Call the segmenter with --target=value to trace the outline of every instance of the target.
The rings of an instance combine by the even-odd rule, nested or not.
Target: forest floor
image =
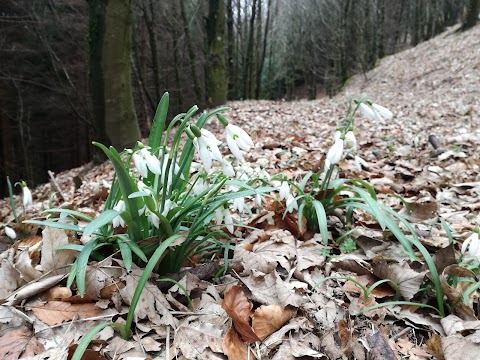
[[[357,218],[357,230],[350,235],[357,248],[346,254],[338,244],[325,246],[319,234],[309,234],[299,230],[294,221],[285,221],[268,211],[245,221],[257,230],[237,228],[231,240],[232,269],[215,282],[200,272],[189,271],[180,281],[192,302],[190,307],[179,285],[162,292],[154,285],[146,287],[146,300],[138,305],[136,324],[131,340],[124,340],[108,326],[93,339],[85,359],[166,359],[225,359],[227,353],[230,359],[338,359],[394,358],[411,359],[478,359],[480,328],[478,294],[474,291],[465,304],[461,297],[470,284],[457,279],[477,280],[474,274],[479,264],[468,269],[459,265],[461,245],[480,221],[480,25],[464,33],[450,30],[416,47],[383,59],[376,68],[349,81],[345,92],[356,98],[365,96],[395,113],[394,120],[379,122],[357,117],[354,130],[358,143],[358,155],[368,163],[360,171],[351,160],[342,163],[341,178],[361,178],[374,186],[379,200],[401,214],[412,224],[419,239],[432,256],[442,285],[446,314],[443,318],[430,308],[401,304],[381,307],[359,314],[364,308],[395,299],[398,291],[401,299],[438,307],[431,283],[432,275],[421,256],[415,261],[409,260],[399,243],[370,218]],[[0,357],[11,359],[36,355],[33,359],[69,359],[80,338],[94,325],[114,318],[122,323],[128,311],[125,294],[133,292],[142,270],[125,271],[118,260],[113,258],[89,264],[86,277],[90,296],[83,300],[65,288],[64,277],[55,277],[46,271],[55,268],[55,262],[72,262],[73,257],[58,259],[52,250],[65,233],[14,224],[9,201],[0,199],[0,221],[32,235],[10,247],[7,237],[0,237],[0,299],[4,299],[0,308]],[[310,101],[242,101],[230,103],[229,120],[246,130],[255,142],[255,148],[247,154],[247,161],[262,165],[271,174],[284,173],[291,180],[299,180],[309,171],[318,171],[333,140],[337,120],[344,115],[347,101],[344,93],[333,98]],[[52,182],[33,189],[34,204],[28,209],[27,217],[36,218],[42,209],[48,208],[50,193],[58,192],[52,204],[94,215],[100,213],[113,177],[113,167],[108,162],[96,167],[89,165],[57,174]],[[366,295],[356,283],[368,287],[382,279],[393,279],[398,286],[397,290],[384,283]],[[223,131],[219,125],[205,126],[219,135]],[[331,217],[328,224],[335,228],[341,220]],[[331,231],[332,242],[341,231]],[[19,197],[15,202],[20,213],[21,201]],[[238,332],[231,329],[231,316]],[[75,186],[75,179],[81,179],[81,186]],[[320,283],[327,276],[338,277]],[[274,221],[267,225],[269,215]]]

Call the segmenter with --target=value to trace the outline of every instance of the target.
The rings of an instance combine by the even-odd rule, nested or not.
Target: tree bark
[[[268,0],[267,9],[267,14],[265,27],[264,32],[262,49],[261,54],[259,61],[259,64],[256,76],[256,87],[255,98],[259,100],[261,89],[261,77],[264,65],[266,52],[268,32],[269,30],[270,19],[271,7],[271,0]]]
[[[200,108],[204,108],[204,98],[203,89],[200,84],[200,80],[198,72],[197,73],[196,57],[193,43],[192,42],[186,8],[185,4],[185,0],[180,0],[181,11],[181,15],[183,23],[186,43],[190,60],[195,95],[196,103]]]
[[[251,98],[251,77],[253,58],[254,28],[256,13],[256,1],[258,0],[253,0],[251,9],[252,13],[251,13],[249,25],[249,36],[248,40],[247,51],[244,64],[243,80],[242,93],[242,99]]]
[[[134,109],[131,84],[131,55],[132,15],[132,5],[131,0],[89,0],[89,45],[90,49],[89,58],[89,85],[91,93],[95,127],[95,139],[107,145],[112,145],[119,150],[133,146],[140,137],[140,133]]]
[[[225,21],[224,0],[209,0],[209,11],[206,20],[206,73],[207,105],[212,107],[225,104],[227,96],[227,82],[225,70],[225,50],[224,43]]]
[[[468,0],[466,17],[463,23],[462,30],[466,30],[471,28],[476,25],[477,21],[478,23],[478,18],[480,10],[480,0]]]

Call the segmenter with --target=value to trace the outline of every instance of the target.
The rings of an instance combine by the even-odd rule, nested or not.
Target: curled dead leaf
[[[222,344],[223,350],[225,355],[227,355],[229,360],[239,360],[256,359],[255,355],[251,352],[249,348],[240,337],[238,333],[234,328],[230,328],[227,332],[224,339]]]
[[[253,315],[252,327],[255,333],[262,342],[267,336],[268,336],[282,327],[287,321],[291,319],[295,312],[294,310],[283,307],[279,305],[263,305],[257,309]]]
[[[244,293],[238,285],[231,288],[226,292],[222,303],[222,307],[232,319],[235,328],[239,333],[244,341],[250,343],[255,342],[260,340],[251,327],[250,324],[251,311],[253,306],[251,302],[247,298]]]

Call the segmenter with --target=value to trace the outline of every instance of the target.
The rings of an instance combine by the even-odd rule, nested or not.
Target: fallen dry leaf
[[[250,343],[255,342],[260,340],[253,330],[250,324],[251,311],[253,306],[251,302],[246,297],[240,286],[235,285],[226,292],[222,303],[222,307],[232,319],[235,328],[241,336],[244,341]]]
[[[93,303],[73,304],[67,302],[57,301],[51,301],[44,304],[39,304],[31,305],[33,313],[43,322],[51,326],[61,324],[62,322],[72,320],[79,317],[85,318],[97,316],[102,310]]]
[[[230,328],[227,332],[222,343],[224,354],[228,356],[228,360],[241,360],[256,359],[255,355],[251,351],[250,349],[240,337],[239,333],[233,328]]]
[[[253,315],[252,327],[255,333],[261,341],[284,325],[287,321],[291,319],[295,312],[291,309],[286,308],[279,305],[263,305],[256,310]]]
[[[32,357],[45,351],[43,345],[39,343],[36,337],[28,330],[16,329],[17,330],[12,330],[4,334],[0,339],[0,358],[4,360],[15,360],[21,358]]]

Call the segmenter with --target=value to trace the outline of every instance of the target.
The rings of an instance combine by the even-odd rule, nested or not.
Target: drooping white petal
[[[251,138],[244,130],[239,127],[232,124],[228,124],[226,128],[227,133],[227,137],[231,137],[236,141],[238,142],[241,149],[247,151],[251,150],[249,148],[255,146]]]
[[[371,120],[376,120],[377,118],[374,112],[369,106],[364,103],[362,103],[359,105],[359,109],[364,116]]]
[[[28,207],[27,206],[32,204],[33,202],[32,198],[32,194],[30,190],[27,186],[23,186],[22,188],[23,196],[23,203],[24,207]]]
[[[374,103],[371,105],[373,110],[377,116],[378,117],[379,117],[383,120],[391,120],[389,119],[393,118],[393,113],[388,109],[380,105]]]
[[[148,172],[147,165],[145,160],[142,156],[141,154],[136,153],[133,155],[134,165],[135,167],[142,177],[146,177],[148,176]]]
[[[340,130],[339,132],[338,129],[335,133],[334,138],[334,142],[335,142],[339,139],[340,139],[342,134]]]
[[[233,177],[235,176],[235,172],[233,167],[230,162],[225,159],[223,159],[222,162],[222,172],[228,177]]]
[[[224,216],[225,226],[226,226],[228,231],[232,234],[234,233],[234,229],[233,220],[231,215],[228,209],[224,209],[223,212],[224,212]]]
[[[358,150],[357,149],[357,141],[353,131],[348,131],[345,135],[345,137],[344,144],[346,148],[351,149],[354,151]]]
[[[287,196],[286,204],[287,210],[288,212],[292,212],[294,210],[298,210],[298,204],[296,200],[293,196],[292,194],[289,194],[288,198]]]
[[[338,139],[329,150],[327,154],[327,160],[332,164],[337,164],[342,158],[343,153],[344,141],[340,139]]]
[[[280,186],[279,191],[279,199],[282,200],[287,199],[290,194],[290,187],[288,182],[287,181],[283,181]]]
[[[121,226],[121,227],[125,227],[125,223],[123,219],[120,215],[118,215],[112,220],[112,224],[114,228]],[[126,210],[126,208],[125,204],[123,200],[119,200],[118,202],[113,209],[117,211],[122,212]]]
[[[147,151],[148,154],[146,156],[146,163],[148,167],[148,168],[152,173],[156,175],[160,175],[161,173],[160,162],[158,158],[157,158],[149,152]]]
[[[227,140],[227,144],[231,151],[234,156],[239,159],[243,159],[243,152],[240,150],[249,151],[254,144],[252,140],[248,134],[242,129],[232,124],[226,125]]]
[[[193,187],[193,190],[192,190],[195,195],[199,195],[206,190],[206,184],[203,178],[198,178]]]
[[[261,194],[257,193],[255,196],[255,201],[257,206],[260,208],[262,205],[263,198],[262,198]]]
[[[234,156],[238,159],[243,159],[243,152],[240,150],[238,145],[236,141],[231,137],[227,137],[227,144],[230,150]]]
[[[232,212],[233,211],[237,211],[240,213],[244,213],[245,211],[245,204],[244,197],[238,197],[233,200]]]
[[[16,239],[17,236],[15,231],[11,228],[7,226],[5,226],[5,233],[9,238],[13,240]]]
[[[169,199],[168,198],[165,202],[164,210],[162,211],[162,215],[166,217],[171,209],[172,209],[178,206],[175,202]]]
[[[221,225],[223,220],[223,206],[219,207],[215,210],[215,221],[216,225]]]

